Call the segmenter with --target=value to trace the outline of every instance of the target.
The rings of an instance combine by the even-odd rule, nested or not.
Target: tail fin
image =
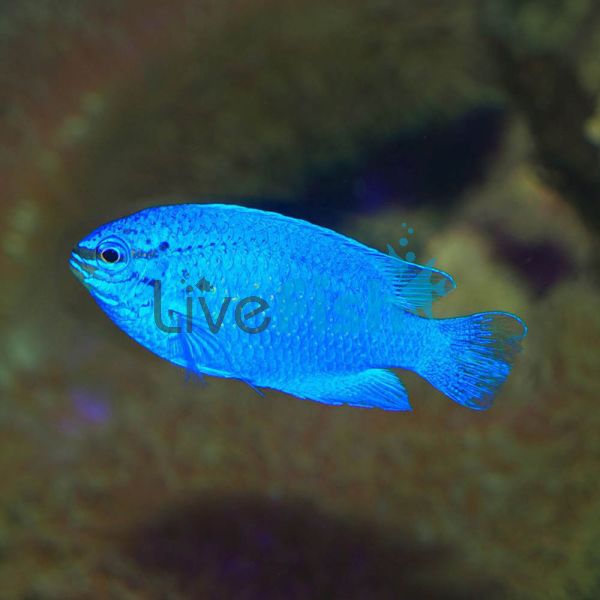
[[[426,366],[425,372],[421,373],[429,382],[457,403],[475,410],[485,410],[491,406],[494,396],[509,374],[515,357],[520,350],[520,343],[527,333],[527,327],[521,319],[508,313],[498,312],[487,312],[459,318],[443,319],[436,322],[440,336],[438,350]]]

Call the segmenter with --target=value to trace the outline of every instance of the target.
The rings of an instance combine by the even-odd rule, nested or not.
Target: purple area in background
[[[111,414],[110,407],[106,400],[100,394],[82,389],[74,389],[71,393],[71,397],[76,414],[83,420],[95,424],[105,424],[109,419]]]
[[[104,395],[98,392],[78,387],[70,390],[69,395],[71,402],[71,411],[61,420],[60,427],[63,432],[72,434],[77,433],[87,428],[99,427],[107,424],[111,417],[112,411],[109,403]]]
[[[508,233],[486,227],[492,237],[497,257],[507,263],[526,280],[529,286],[537,297],[543,296],[550,289],[561,281],[574,273],[575,267],[573,260],[560,245],[548,240],[533,242],[526,242],[515,238]]]

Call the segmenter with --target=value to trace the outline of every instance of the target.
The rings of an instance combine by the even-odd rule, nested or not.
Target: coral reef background
[[[600,299],[598,250],[600,178],[600,10],[594,0],[458,0],[451,2],[392,0],[172,0],[14,0],[0,5],[0,597],[4,599],[139,598],[600,598]],[[185,382],[182,372],[132,343],[111,324],[67,270],[71,244],[99,224],[152,203],[203,200],[213,197],[276,210],[332,227],[382,250],[400,238],[404,221],[415,229],[410,250],[455,275],[459,288],[437,306],[436,317],[493,309],[514,311],[526,319],[530,331],[521,357],[491,411],[476,414],[456,406],[414,375],[406,377],[415,412],[402,414],[323,406],[269,391],[263,399],[239,382],[210,379],[207,387]]]

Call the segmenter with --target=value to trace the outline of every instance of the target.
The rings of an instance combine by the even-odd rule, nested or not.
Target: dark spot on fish
[[[159,245],[159,249],[160,251],[164,251],[168,250],[170,246],[168,242],[164,241]]]
[[[146,277],[145,277],[141,280],[143,284],[146,284],[152,287],[155,285],[156,281],[157,280],[152,278]]]

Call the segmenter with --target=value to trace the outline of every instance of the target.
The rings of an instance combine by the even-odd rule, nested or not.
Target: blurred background
[[[600,260],[600,5],[592,0],[329,0],[60,0],[5,0],[0,7],[0,591],[2,599],[157,598],[499,598],[590,599],[600,597]],[[182,371],[137,346],[114,326],[69,272],[67,260],[71,245],[96,226],[151,204],[215,199],[272,209],[335,229],[382,250],[399,242],[404,221],[414,228],[409,250],[454,275],[459,288],[435,307],[437,317],[494,309],[515,312],[527,320],[530,335],[510,378],[490,411],[476,414],[454,404],[416,376],[405,376],[415,412],[404,414],[325,406],[269,391],[263,399],[241,383],[210,378],[206,387],[186,382]]]

